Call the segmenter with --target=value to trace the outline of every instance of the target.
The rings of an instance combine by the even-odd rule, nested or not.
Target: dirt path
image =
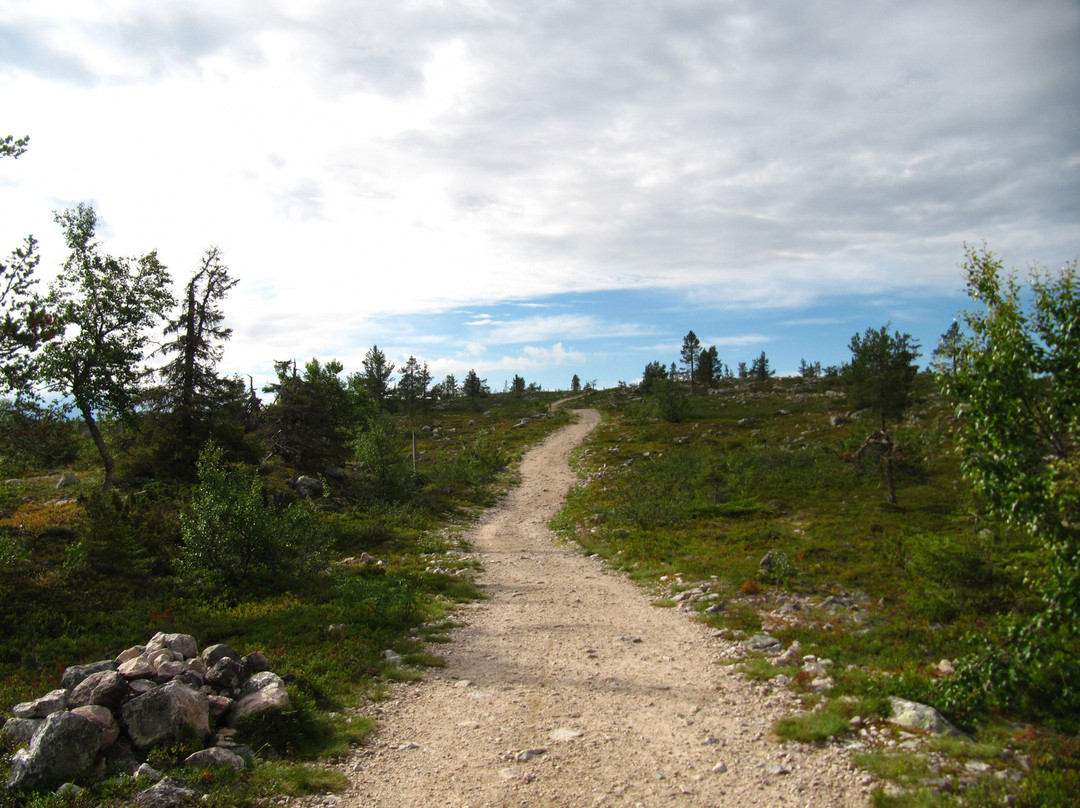
[[[652,607],[642,590],[571,548],[557,545],[546,526],[574,481],[567,456],[600,421],[598,412],[585,410],[578,423],[566,427],[527,454],[521,465],[522,483],[469,534],[486,571],[481,578],[491,599],[456,613],[465,626],[444,649],[448,666],[430,672],[422,683],[398,686],[393,699],[379,706],[380,730],[375,740],[346,764],[352,788],[333,803],[354,808],[465,806],[841,806],[865,805],[867,797],[859,776],[836,750],[780,745],[767,739],[771,723],[790,709],[790,696],[745,682],[716,663],[717,651],[707,631],[675,610]]]

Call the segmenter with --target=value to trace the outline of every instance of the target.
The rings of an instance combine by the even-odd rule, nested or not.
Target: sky
[[[233,333],[219,370],[269,381],[275,360],[339,359],[351,373],[375,344],[400,366],[413,355],[438,379],[474,370],[498,391],[516,374],[547,389],[568,389],[573,375],[603,387],[639,380],[646,363],[675,361],[690,329],[733,369],[765,352],[776,372],[794,373],[803,359],[829,365],[848,360],[851,335],[886,324],[921,341],[926,357],[967,301],[963,288],[964,244],[987,245],[1011,267],[1059,267],[1080,255],[1080,4],[1074,0],[573,0],[154,0],[0,0],[0,135],[31,136],[27,154],[0,162],[0,253],[6,254],[31,233],[41,242],[43,286],[67,257],[53,213],[88,201],[99,215],[99,240],[110,255],[136,256],[156,249],[180,290],[214,244],[239,283],[222,305]]]

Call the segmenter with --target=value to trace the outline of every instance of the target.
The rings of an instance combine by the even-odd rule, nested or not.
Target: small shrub
[[[183,548],[180,559],[180,572],[193,583],[236,590],[245,585],[264,585],[271,581],[298,582],[325,568],[329,547],[325,532],[313,511],[301,502],[279,509],[266,501],[262,482],[251,467],[226,468],[222,461],[222,449],[210,444],[200,456],[198,467],[199,481],[192,498],[181,515]]]

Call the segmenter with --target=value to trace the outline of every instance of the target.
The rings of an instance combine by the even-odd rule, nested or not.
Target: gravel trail
[[[744,681],[717,662],[718,649],[708,630],[675,610],[652,607],[642,589],[571,548],[559,545],[547,526],[574,480],[567,456],[601,420],[597,411],[583,410],[578,422],[560,430],[526,455],[521,465],[521,484],[485,515],[468,537],[485,569],[480,579],[490,599],[458,610],[454,618],[467,626],[455,630],[453,643],[434,649],[446,657],[447,667],[429,671],[421,683],[395,686],[392,699],[374,706],[381,727],[373,740],[344,764],[352,786],[333,803],[347,808],[533,806],[861,806],[868,802],[865,780],[836,749],[779,744],[769,738],[770,725],[793,708],[792,696]]]

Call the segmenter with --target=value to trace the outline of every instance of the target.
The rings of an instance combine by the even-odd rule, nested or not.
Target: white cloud
[[[422,318],[467,307],[468,334],[440,319],[446,351],[480,357],[496,345],[557,345],[605,336],[624,345],[658,330],[643,314],[556,313],[550,297],[602,291],[675,290],[688,308],[737,313],[803,309],[844,295],[931,298],[952,294],[963,282],[955,266],[962,242],[987,240],[1010,261],[1056,265],[1080,251],[1080,84],[1080,9],[1070,0],[909,3],[645,3],[393,3],[297,2],[49,2],[8,0],[0,27],[0,86],[15,134],[31,134],[31,152],[0,165],[0,252],[32,232],[43,242],[43,273],[52,273],[64,254],[51,212],[84,199],[96,202],[108,250],[129,255],[157,248],[179,282],[210,243],[221,247],[240,282],[229,304],[236,330],[228,361],[265,365],[265,351],[362,356],[364,344],[388,341],[371,327],[401,314]],[[418,324],[402,349],[436,348]],[[747,331],[740,325],[709,342],[737,347]],[[537,317],[510,317],[509,306],[549,308]]]

